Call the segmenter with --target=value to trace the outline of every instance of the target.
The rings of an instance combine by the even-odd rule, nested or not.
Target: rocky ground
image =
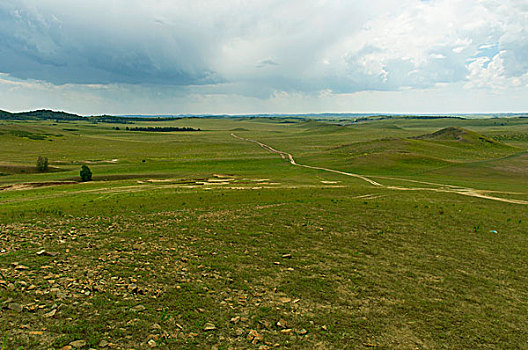
[[[1,323],[8,345],[32,348],[88,349],[93,348],[133,349],[180,346],[192,348],[198,344],[211,348],[255,348],[264,349],[306,343],[324,345],[323,340],[313,334],[327,331],[327,325],[315,323],[309,316],[315,306],[286,294],[275,287],[277,279],[287,278],[294,270],[291,263],[295,258],[287,252],[277,252],[275,261],[263,261],[257,250],[237,246],[232,242],[219,242],[211,238],[212,233],[200,237],[193,235],[185,225],[189,212],[167,212],[131,218],[119,217],[74,217],[49,221],[35,221],[0,226],[0,259]],[[219,263],[223,257],[227,262],[237,260],[241,265],[230,268]],[[263,263],[265,268],[260,279],[250,275]],[[215,215],[204,214],[203,220],[211,220]]]

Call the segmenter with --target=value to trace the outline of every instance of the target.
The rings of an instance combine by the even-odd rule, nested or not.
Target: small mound
[[[307,132],[333,132],[343,130],[345,129],[340,125],[318,121],[312,120],[308,120],[303,122],[297,123],[298,127],[303,129]]]
[[[457,127],[449,127],[442,129],[430,134],[423,135],[418,137],[420,139],[426,139],[447,140],[456,140],[460,141],[464,140],[469,133],[469,130]]]
[[[429,134],[427,134],[416,137],[414,139],[426,140],[439,141],[454,141],[466,143],[485,143],[493,145],[507,146],[503,144],[490,138],[473,131],[466,129],[458,127],[448,127]]]

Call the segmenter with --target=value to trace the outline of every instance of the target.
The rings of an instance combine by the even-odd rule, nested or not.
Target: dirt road
[[[453,193],[473,197],[509,203],[516,204],[527,205],[528,201],[490,196],[490,193],[501,193],[505,194],[506,192],[491,191],[485,190],[479,190],[471,188],[440,184],[435,184],[413,180],[401,179],[392,177],[392,179],[403,181],[408,181],[438,186],[441,187],[407,187],[384,185],[372,179],[362,175],[332,169],[301,164],[297,163],[291,154],[283,151],[277,150],[259,141],[241,137],[231,132],[231,136],[240,140],[254,143],[266,150],[270,152],[279,154],[283,159],[288,160],[290,164],[301,167],[329,172],[335,173],[347,176],[358,178],[369,183],[374,186],[392,190],[407,191],[427,191],[447,193]]]

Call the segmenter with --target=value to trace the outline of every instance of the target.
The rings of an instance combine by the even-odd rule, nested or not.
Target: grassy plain
[[[528,347],[528,205],[528,118],[494,119],[385,120],[347,125],[288,119],[191,119],[157,122],[135,121],[135,126],[175,126],[200,128],[204,131],[160,133],[126,131],[123,124],[40,121],[0,121],[0,330],[6,349],[56,348],[137,349],[151,348],[214,349],[303,348],[338,349],[363,348],[395,349],[524,348]],[[377,186],[357,177],[297,166],[253,143],[232,137],[232,133],[291,154],[298,163],[367,176],[381,185]],[[87,164],[95,175],[92,182],[78,183],[81,164]],[[51,171],[39,173],[34,170],[37,156],[48,156]]]

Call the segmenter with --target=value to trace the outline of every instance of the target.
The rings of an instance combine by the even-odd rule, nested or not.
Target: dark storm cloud
[[[198,38],[182,30],[171,31],[162,29],[159,22],[142,19],[138,13],[119,15],[118,10],[103,14],[97,11],[106,11],[103,6],[94,6],[91,12],[84,13],[71,2],[59,11],[45,2],[29,7],[26,2],[14,1],[0,4],[0,71],[22,79],[37,79],[57,84],[72,83],[115,83],[184,85],[213,83],[222,80],[202,59],[208,49],[201,46]]]

